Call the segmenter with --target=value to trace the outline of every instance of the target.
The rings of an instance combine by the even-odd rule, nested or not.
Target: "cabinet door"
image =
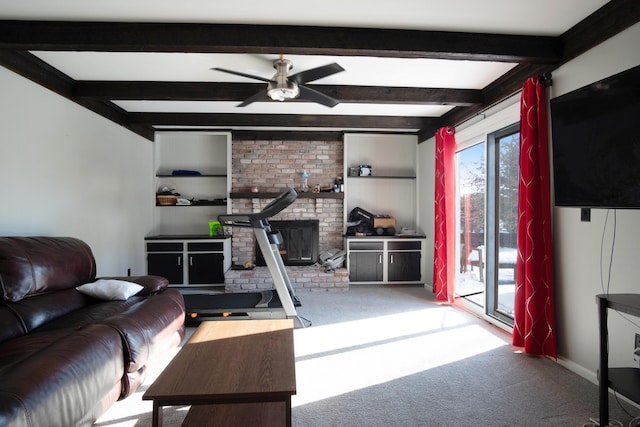
[[[189,265],[189,284],[224,284],[224,255],[221,253],[188,253]]]
[[[383,281],[383,271],[382,260],[383,256],[382,252],[350,252],[350,268],[349,273],[351,282],[360,282]]]
[[[170,284],[183,284],[183,266],[182,253],[160,253],[156,254],[147,254],[147,271],[149,275],[155,275],[164,277],[168,279]]]
[[[421,281],[421,252],[390,252],[388,256],[388,281]]]

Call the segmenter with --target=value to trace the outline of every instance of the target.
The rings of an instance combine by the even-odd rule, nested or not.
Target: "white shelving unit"
[[[417,233],[411,236],[346,236],[345,241],[345,249],[347,253],[347,267],[350,272],[350,280],[352,284],[423,284],[426,270],[426,238],[418,228],[417,219],[417,137],[413,135],[387,134],[346,134],[344,141],[344,179],[345,183],[344,208],[345,231],[349,214],[354,208],[358,207],[375,215],[390,215],[396,219],[396,230],[398,234],[403,226],[413,230]],[[370,165],[372,169],[372,176],[349,176],[349,169],[360,165]]]
[[[154,201],[156,192],[164,186],[174,189],[186,199],[194,199],[195,204],[186,206],[156,206],[154,217],[154,235],[209,235],[208,221],[217,219],[218,214],[230,213],[230,203],[229,196],[231,188],[231,134],[227,132],[159,132],[156,137],[155,148],[155,176]],[[201,175],[192,176],[172,175],[174,170],[198,171]]]
[[[417,225],[417,137],[413,135],[385,134],[345,134],[344,140],[345,224],[349,214],[356,206],[376,215],[390,215],[396,218],[398,231],[404,226],[415,230]],[[349,177],[349,168],[363,164],[372,166],[372,175],[364,177]]]

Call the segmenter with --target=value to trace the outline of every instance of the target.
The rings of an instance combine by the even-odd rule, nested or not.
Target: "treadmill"
[[[259,292],[241,293],[195,294],[184,294],[188,320],[228,320],[245,318],[257,319],[292,318],[296,327],[303,327],[310,326],[311,322],[297,315],[296,307],[301,305],[300,301],[295,294],[283,262],[278,246],[282,241],[282,236],[279,231],[271,230],[269,219],[293,203],[298,196],[294,188],[290,188],[272,201],[259,212],[247,214],[224,214],[217,216],[220,223],[227,226],[252,228],[273,280],[275,291],[269,290]]]

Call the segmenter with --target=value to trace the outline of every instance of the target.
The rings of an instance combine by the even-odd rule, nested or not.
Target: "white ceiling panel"
[[[34,51],[35,55],[76,80],[216,82],[257,82],[251,79],[232,75],[211,69],[215,67],[224,68],[270,79],[274,75],[273,62],[278,56],[272,55],[238,54],[214,54],[134,52],[76,52]],[[287,55],[286,58],[294,64],[290,74],[336,62],[346,71],[312,82],[316,84],[379,86],[481,89],[514,67],[515,63],[426,59]]]
[[[453,107],[447,106],[387,104],[366,104],[360,103],[356,104],[342,103],[332,108],[309,102],[281,102],[277,101],[257,102],[244,107],[239,107],[237,102],[176,101],[127,101],[121,100],[112,102],[129,112],[174,113],[197,113],[278,114],[353,115],[357,114],[383,116],[432,117],[438,117],[450,110]]]
[[[503,33],[504,34],[559,35],[605,4],[608,0],[538,0],[534,1],[514,0],[394,0],[325,0],[321,2],[301,2],[297,0],[279,0],[267,2],[258,2],[254,0],[216,1],[206,0],[92,0],[0,0],[0,15],[6,19],[30,19],[100,21],[217,23],[232,23],[360,27]]]

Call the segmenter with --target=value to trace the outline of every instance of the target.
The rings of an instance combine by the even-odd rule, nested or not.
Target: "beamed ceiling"
[[[112,21],[24,19],[0,20],[0,64],[9,69],[151,140],[156,130],[199,129],[204,130],[225,129],[246,137],[256,137],[332,139],[347,131],[416,133],[421,141],[429,139],[440,126],[460,124],[518,91],[528,77],[551,72],[566,62],[640,21],[640,7],[637,0],[612,0],[558,35],[547,35],[407,29],[256,24]],[[269,78],[273,75],[272,61],[282,54],[294,64],[293,73],[335,62],[346,70],[306,85],[341,102],[336,107],[330,108],[303,100],[257,102],[245,107],[237,107],[239,103],[265,88],[267,83],[212,70],[218,67]]]

